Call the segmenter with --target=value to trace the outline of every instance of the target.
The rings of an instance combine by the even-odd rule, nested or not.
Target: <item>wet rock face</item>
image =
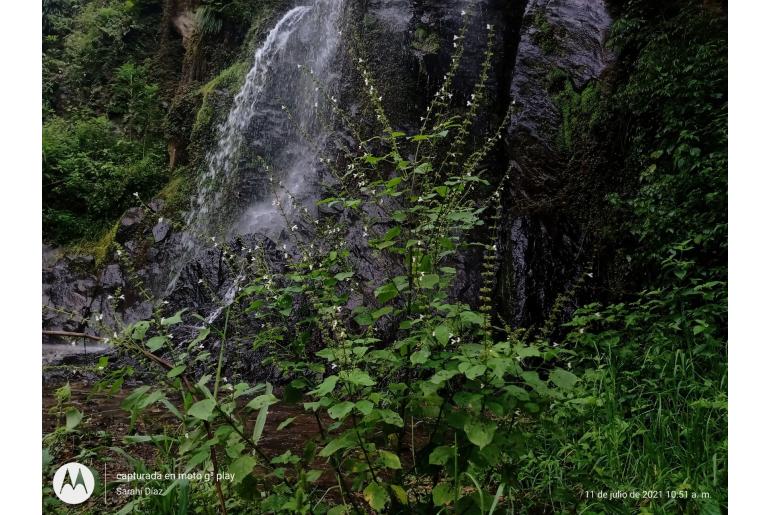
[[[86,327],[83,321],[88,319],[90,315],[90,303],[97,286],[96,278],[84,271],[92,264],[92,258],[85,256],[73,256],[65,258],[60,255],[54,249],[43,247],[42,292],[42,320],[44,329],[56,331],[83,332]],[[43,343],[59,343],[64,342],[60,337],[43,335]]]
[[[500,267],[497,292],[502,319],[514,326],[536,323],[547,317],[556,296],[566,291],[581,269],[582,236],[578,235],[575,221],[560,207],[559,192],[570,179],[567,164],[574,150],[564,140],[564,124],[569,123],[558,95],[565,90],[579,95],[597,81],[612,61],[612,55],[603,45],[612,20],[604,0],[531,0],[525,9],[510,85],[510,95],[517,107],[507,131],[506,148],[511,168],[511,187],[507,193],[511,207],[504,215],[500,245]]]
[[[463,61],[453,86],[460,106],[469,95],[477,79],[487,46],[487,25],[493,26],[496,34],[494,44],[493,72],[488,83],[491,93],[491,105],[507,104],[508,87],[512,54],[518,35],[518,28],[526,0],[374,0],[366,3],[365,7],[352,10],[347,23],[359,32],[358,39],[365,39],[366,45],[359,49],[367,59],[367,66],[378,80],[378,86],[383,94],[386,110],[396,126],[411,130],[441,83],[450,63],[455,37],[466,24],[467,31]],[[494,124],[505,111],[494,108],[481,115],[480,126],[489,118]]]

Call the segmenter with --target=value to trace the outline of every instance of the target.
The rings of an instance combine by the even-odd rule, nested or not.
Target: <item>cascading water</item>
[[[182,239],[187,262],[193,257],[202,240],[258,232],[274,236],[285,224],[274,204],[271,175],[300,202],[310,208],[318,173],[318,149],[324,146],[328,135],[321,120],[326,105],[313,78],[328,91],[333,91],[337,81],[333,64],[340,42],[339,23],[344,0],[318,0],[312,4],[293,8],[280,19],[255,53],[253,66],[248,73],[225,122],[219,128],[219,138],[216,150],[210,154],[206,171],[199,181],[197,198],[187,219],[188,229]],[[302,134],[310,136],[311,143]]]

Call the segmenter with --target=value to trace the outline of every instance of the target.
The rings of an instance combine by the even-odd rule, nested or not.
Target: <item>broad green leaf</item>
[[[465,311],[460,314],[460,318],[462,322],[469,324],[481,326],[484,322],[484,318],[480,315],[474,312],[470,311]]]
[[[420,287],[424,289],[430,289],[435,287],[439,282],[440,277],[436,274],[427,274],[420,278]]]
[[[212,399],[205,399],[195,403],[189,408],[188,413],[189,415],[202,420],[208,420],[211,416],[215,407],[215,401]]]
[[[391,452],[384,450],[379,450],[379,453],[382,460],[384,466],[388,468],[397,470],[402,468],[401,464],[400,459],[397,455]]]
[[[371,378],[367,372],[357,369],[349,371],[343,371],[339,373],[340,378],[347,382],[355,385],[364,386],[372,386],[376,384]]]
[[[447,464],[449,460],[453,458],[455,453],[454,447],[446,446],[439,446],[434,449],[431,453],[429,457],[429,464],[442,466]]]
[[[432,496],[433,502],[435,506],[443,506],[448,504],[454,500],[454,494],[453,489],[451,484],[444,482],[445,483],[440,483],[433,488],[432,492]]]
[[[410,355],[410,362],[415,365],[425,363],[430,355],[431,354],[430,349],[426,348],[422,348]]]
[[[354,408],[355,404],[349,401],[345,401],[334,405],[327,410],[330,417],[334,419],[340,419],[347,415],[350,411]]]
[[[145,344],[150,351],[154,352],[158,350],[164,346],[167,340],[166,336],[154,336],[148,340]]]
[[[448,342],[451,334],[449,328],[444,324],[438,326],[434,329],[433,334],[437,341],[443,345],[446,345]]]
[[[364,489],[363,493],[364,497],[371,507],[376,511],[382,511],[385,507],[389,498],[387,491],[377,483],[372,482]]]
[[[559,388],[566,390],[571,390],[574,386],[578,380],[578,377],[574,374],[566,370],[558,368],[551,371],[549,377],[550,381]]]
[[[389,301],[398,296],[398,290],[393,282],[389,282],[376,289],[374,292],[375,296],[380,303],[384,303]]]
[[[354,437],[351,434],[347,433],[342,436],[336,438],[330,441],[319,453],[319,457],[329,457],[339,450],[353,447],[357,445]]]
[[[470,367],[464,373],[467,378],[472,380],[484,374],[486,370],[486,366],[482,364],[478,364]]]
[[[233,484],[238,484],[251,473],[256,465],[256,460],[251,456],[245,455],[237,459],[230,464],[229,472],[234,476],[232,480]]]
[[[382,419],[385,423],[399,427],[403,427],[404,423],[403,420],[399,414],[391,410],[387,409],[378,409],[377,411]]]
[[[468,420],[464,426],[464,430],[469,440],[473,444],[482,449],[491,443],[498,426],[495,423],[476,420]]]
[[[150,324],[148,321],[141,321],[134,324],[131,334],[131,337],[135,340],[142,340],[146,333],[149,328]]]
[[[326,377],[323,382],[314,390],[309,393],[321,397],[326,395],[332,392],[336,386],[339,378],[335,375]]]
[[[374,405],[371,401],[365,399],[359,401],[355,403],[355,407],[365,416],[371,413],[372,409],[373,409]]]
[[[178,311],[175,314],[168,318],[161,318],[161,326],[167,326],[177,324],[182,322],[181,315],[188,309],[186,308]]]

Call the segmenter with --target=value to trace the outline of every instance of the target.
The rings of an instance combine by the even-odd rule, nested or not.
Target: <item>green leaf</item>
[[[142,340],[144,337],[150,325],[149,321],[140,321],[134,325],[132,330],[131,337],[136,340]]]
[[[319,457],[329,457],[339,450],[353,447],[357,445],[357,444],[354,438],[351,434],[347,433],[342,436],[336,438],[330,441],[319,453]]]
[[[400,459],[397,455],[391,452],[384,450],[379,450],[379,453],[382,460],[384,466],[391,469],[397,470],[402,468],[401,464]]]
[[[410,356],[410,362],[415,365],[422,364],[426,362],[431,353],[430,349],[426,348],[422,348],[414,353]]]
[[[437,341],[443,345],[446,345],[448,342],[451,334],[449,328],[444,324],[438,326],[434,329],[433,334]]]
[[[397,500],[403,505],[408,505],[408,496],[406,492],[402,486],[396,485],[391,484],[390,487],[394,494]]]
[[[84,415],[78,410],[74,408],[69,408],[66,412],[66,429],[70,431],[74,429],[79,425]]]
[[[440,483],[433,488],[432,493],[433,502],[435,506],[443,506],[448,504],[454,500],[454,494],[453,489],[451,484],[444,482],[445,483]]]
[[[384,303],[389,301],[398,296],[398,290],[393,282],[389,282],[376,289],[374,292],[375,296],[380,303]]]
[[[272,393],[272,385],[269,383],[265,383],[265,394],[254,399],[249,404],[250,406],[253,402],[256,405],[260,405],[258,414],[252,434],[252,440],[255,445],[258,443],[264,430],[265,425],[268,413],[269,406],[278,401]],[[262,401],[255,403],[256,399],[265,398]]]
[[[550,381],[559,388],[566,390],[571,390],[579,379],[575,374],[560,368],[558,368],[551,371],[549,377]]]
[[[187,307],[175,313],[172,317],[166,318],[161,318],[161,326],[167,326],[177,324],[182,322],[181,316],[187,309]]]
[[[372,386],[376,384],[371,378],[367,372],[357,369],[349,371],[344,371],[340,372],[339,376],[344,380],[349,383],[356,385],[363,386]]]
[[[391,410],[387,409],[379,409],[377,411],[384,423],[392,425],[399,427],[403,427],[404,423],[403,420],[399,414]]]
[[[424,289],[430,289],[436,286],[439,282],[440,277],[436,274],[427,274],[422,276],[420,280],[420,287]]]
[[[238,484],[253,471],[257,461],[251,456],[246,455],[240,457],[231,463],[228,471],[234,476],[232,480],[233,484]]]
[[[365,416],[371,413],[373,409],[374,405],[371,401],[365,399],[356,402],[355,407]]]
[[[208,420],[211,416],[215,407],[215,401],[212,399],[205,399],[195,403],[189,408],[188,413],[189,415],[202,420]]]
[[[429,464],[434,465],[442,466],[446,465],[449,461],[455,454],[454,447],[446,446],[439,446],[434,449],[431,453],[429,457]]]
[[[335,374],[324,379],[324,381],[314,390],[309,393],[321,397],[326,395],[332,392],[336,386],[339,378]]]
[[[476,420],[468,420],[464,426],[464,430],[470,442],[482,449],[491,443],[497,428],[496,424],[492,422],[487,422]]]
[[[352,272],[342,272],[335,275],[334,278],[338,280],[339,281],[343,281],[353,277],[354,273]]]
[[[206,339],[210,333],[210,327],[204,327],[199,330],[198,334],[188,345],[188,349],[191,349]]]
[[[387,503],[389,496],[386,490],[378,484],[372,481],[364,490],[363,493],[364,497],[369,504],[375,511],[379,511],[383,510]]]
[[[386,315],[391,313],[394,309],[390,306],[386,306],[371,313],[371,319],[376,320]],[[361,325],[365,325],[367,324],[363,324]]]
[[[168,379],[169,378],[173,378],[178,376],[184,372],[187,367],[187,365],[179,365],[170,370],[167,374]]]
[[[267,393],[256,397],[249,402],[246,407],[255,410],[259,410],[278,402],[278,399],[271,393]]]
[[[145,344],[150,351],[154,352],[158,350],[164,346],[167,340],[166,336],[154,336],[148,340]]]
[[[474,312],[470,311],[465,311],[460,314],[460,318],[462,322],[469,324],[481,326],[484,322],[484,318],[480,315]]]
[[[354,408],[355,404],[349,401],[346,401],[336,404],[328,409],[327,411],[329,415],[332,419],[340,419],[347,415],[350,411]]]
[[[472,380],[484,374],[486,370],[486,366],[482,364],[478,364],[472,366],[464,372],[467,378]]]
[[[277,426],[277,431],[279,431],[285,428],[291,424],[296,418],[297,417],[288,417]]]

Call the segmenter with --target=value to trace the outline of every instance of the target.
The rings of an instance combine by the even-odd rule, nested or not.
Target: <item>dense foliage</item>
[[[506,177],[491,177],[484,163],[499,141],[500,131],[480,138],[470,132],[484,102],[492,54],[488,50],[479,80],[467,104],[451,100],[452,85],[463,53],[464,33],[459,34],[450,70],[413,135],[392,128],[372,72],[355,60],[379,127],[371,137],[329,97],[330,107],[358,143],[341,157],[323,160],[334,180],[320,205],[336,215],[313,219],[276,178],[272,180],[276,208],[284,215],[291,236],[282,248],[234,248],[218,240],[225,260],[239,278],[233,302],[222,302],[223,316],[213,324],[187,309],[171,314],[160,301],[152,318],[124,327],[111,338],[115,346],[164,371],[158,383],[136,389],[123,402],[132,429],[150,426],[155,432],[131,435],[110,448],[137,470],[228,471],[231,481],[159,483],[166,495],[132,498],[121,513],[364,513],[372,511],[431,513],[565,512],[720,513],[726,506],[726,374],[726,124],[727,104],[725,19],[697,2],[630,2],[623,6],[610,41],[619,58],[609,91],[574,91],[568,83],[555,93],[564,110],[563,147],[607,145],[595,173],[607,203],[596,239],[596,248],[614,247],[597,258],[598,270],[588,270],[570,295],[581,299],[607,284],[606,292],[585,302],[562,327],[553,327],[564,304],[559,301],[543,326],[512,329],[497,317],[490,298],[496,270],[497,228]],[[108,220],[114,205],[97,201],[158,187],[141,163],[157,158],[140,143],[152,124],[152,84],[127,81],[112,98],[121,124],[99,116],[52,118],[46,122],[45,156],[65,178],[60,190],[94,210],[92,220]],[[257,350],[278,373],[281,387],[225,377],[227,356],[236,347]],[[458,301],[453,289],[461,275],[458,263],[471,248],[483,253],[481,294],[474,305]],[[271,427],[288,432],[304,418],[303,443],[276,452],[263,446],[265,428],[279,405],[284,416]],[[55,454],[57,438],[83,431],[80,412],[69,406],[65,389],[56,408],[63,426],[45,442]],[[661,495],[623,501],[599,499],[588,492],[659,491]],[[105,360],[101,388],[119,389],[130,369],[111,368]],[[196,324],[196,335],[186,344],[174,343],[174,331],[181,323]],[[367,276],[353,257],[364,255],[380,264],[380,276]],[[150,444],[156,452],[152,465],[137,457],[134,446]],[[123,63],[114,77],[141,77],[141,67]],[[171,423],[138,424],[157,416],[151,409],[163,409]]]

